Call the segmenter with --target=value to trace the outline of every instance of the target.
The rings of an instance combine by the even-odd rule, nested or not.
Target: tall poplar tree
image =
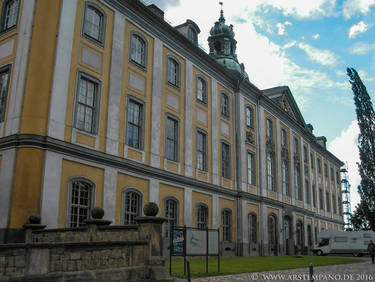
[[[361,177],[361,185],[357,188],[361,198],[361,213],[363,213],[371,229],[375,232],[375,115],[372,103],[369,95],[355,68],[347,68],[347,72],[352,88],[360,133],[358,139],[358,145],[360,156],[360,163],[358,163],[359,172]]]

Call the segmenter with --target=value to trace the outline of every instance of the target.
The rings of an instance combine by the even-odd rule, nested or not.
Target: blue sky
[[[239,61],[244,63],[251,82],[261,89],[284,85],[289,86],[306,121],[314,126],[314,134],[318,136],[325,135],[328,140],[328,149],[345,162],[348,162],[350,182],[352,186],[352,207],[360,200],[356,192],[356,188],[360,181],[357,170],[358,152],[356,145],[358,130],[352,93],[346,72],[348,66],[353,67],[358,71],[370,95],[374,101],[375,84],[375,0],[232,0],[224,2],[223,9],[227,24],[233,24],[237,46],[237,53]],[[165,18],[173,26],[183,23],[187,19],[191,19],[200,27],[199,44],[208,51],[207,39],[210,29],[218,18],[220,9],[219,1],[209,0],[142,0],[147,4],[154,3],[165,11]]]

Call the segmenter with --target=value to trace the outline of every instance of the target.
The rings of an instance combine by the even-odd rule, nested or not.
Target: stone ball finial
[[[40,215],[36,214],[31,214],[28,218],[27,223],[30,224],[39,224],[41,223],[41,219]]]
[[[158,213],[159,209],[157,204],[153,202],[149,202],[144,206],[143,210],[145,215],[148,216],[156,216]]]
[[[98,206],[95,206],[95,207],[91,209],[91,217],[94,219],[102,219],[104,216],[104,209]]]

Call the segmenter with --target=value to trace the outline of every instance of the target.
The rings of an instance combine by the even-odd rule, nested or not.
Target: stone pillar
[[[144,206],[144,210],[145,216],[136,217],[135,219],[139,226],[138,231],[140,240],[149,240],[149,251],[148,258],[155,257],[160,257],[163,255],[162,252],[163,247],[162,238],[162,225],[167,219],[160,217],[156,217],[159,210],[157,204],[150,202]]]
[[[30,215],[27,221],[23,226],[23,227],[25,230],[25,243],[31,243],[32,241],[32,231],[35,230],[41,230],[45,228],[47,226],[45,225],[39,224],[41,223],[41,219],[39,215]]]

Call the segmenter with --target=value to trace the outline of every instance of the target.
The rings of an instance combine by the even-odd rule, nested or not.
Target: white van
[[[351,254],[354,256],[361,256],[364,254],[368,253],[367,248],[371,239],[375,244],[375,232],[369,231],[344,231],[324,230],[319,233],[318,238],[318,243],[314,247],[313,252],[318,255],[337,254]]]

